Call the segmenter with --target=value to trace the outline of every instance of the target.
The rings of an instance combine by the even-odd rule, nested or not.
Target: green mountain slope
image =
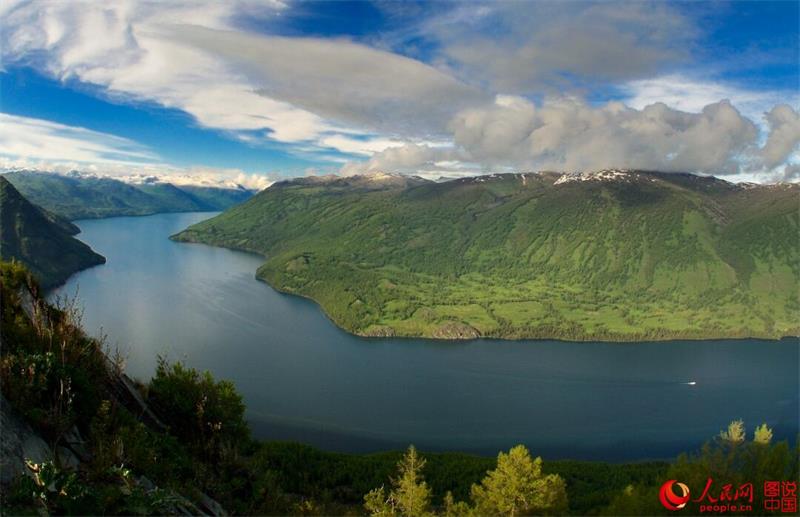
[[[16,260],[26,265],[41,283],[42,287],[47,288],[61,284],[73,273],[92,266],[105,263],[105,258],[91,250],[91,248],[73,237],[80,230],[72,224],[34,205],[24,198],[5,177],[0,176],[0,259],[5,260]]]
[[[248,199],[254,195],[253,191],[242,189],[223,188],[199,186],[183,185],[179,189],[189,194],[200,203],[207,207],[206,210],[220,211],[225,210]]]
[[[629,171],[606,171],[587,175],[531,174],[496,175],[434,183],[422,180],[386,181],[368,178],[306,179],[277,183],[246,202],[174,236],[176,240],[205,243],[259,252],[268,258],[256,275],[279,289],[316,299],[337,325],[357,334],[463,338],[479,336],[622,340],[796,335],[800,324],[798,218],[799,185],[752,186],[690,175]]]
[[[253,192],[246,189],[230,189],[210,187],[186,187],[163,183],[141,184],[133,185],[115,179],[72,176],[28,171],[16,171],[3,174],[28,200],[68,219],[96,218],[116,216],[143,215],[168,212],[203,211],[224,210],[251,197]]]

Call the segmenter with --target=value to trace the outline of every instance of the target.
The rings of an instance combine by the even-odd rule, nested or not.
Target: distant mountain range
[[[44,288],[54,287],[62,283],[73,273],[92,266],[105,263],[105,258],[91,250],[92,249],[72,236],[81,231],[70,222],[31,203],[20,194],[4,176],[0,176],[0,259],[8,261],[13,259],[26,265]]]
[[[314,298],[336,324],[351,332],[371,336],[419,336],[439,338],[471,338],[475,337],[639,340],[798,335],[800,328],[800,249],[798,245],[800,184],[763,185],[733,184],[713,177],[640,171],[607,170],[583,174],[503,174],[434,182],[414,177],[393,175],[307,178],[276,183],[247,201],[172,237],[178,241],[199,242],[262,253],[267,259],[256,275],[280,290]]]
[[[20,170],[1,174],[32,202],[52,212],[71,220],[89,218],[97,218],[117,216],[145,215],[168,212],[217,211],[226,209],[251,197],[255,192],[240,186],[235,188],[206,186],[178,185],[157,181],[130,183],[110,178],[76,174],[65,175],[36,171]]]

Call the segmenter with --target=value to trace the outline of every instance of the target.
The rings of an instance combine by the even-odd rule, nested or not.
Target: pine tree
[[[505,454],[501,452],[498,456],[497,468],[489,472],[480,485],[472,485],[472,496],[478,515],[503,515],[514,516],[533,512],[566,510],[567,502],[565,483],[559,475],[542,475],[542,458],[532,459],[528,450],[523,445],[518,445]]]
[[[754,442],[767,445],[770,444],[773,436],[772,430],[764,423],[760,426],[757,426],[754,433]]]
[[[745,432],[743,420],[734,420],[729,425],[726,431],[721,431],[720,434],[721,439],[730,443],[733,444],[741,443],[745,441]]]
[[[422,517],[433,515],[430,509],[432,494],[421,473],[426,461],[418,455],[414,446],[412,444],[398,465],[399,477],[393,481],[393,487],[389,492],[387,497],[384,487],[370,491],[365,497],[365,507],[371,515],[385,517],[389,516]]]

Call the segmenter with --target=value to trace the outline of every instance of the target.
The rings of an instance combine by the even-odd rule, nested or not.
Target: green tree
[[[497,468],[489,472],[480,485],[474,485],[471,490],[476,512],[481,515],[507,515],[511,516],[528,514],[536,512],[555,512],[566,509],[567,499],[565,483],[561,477],[553,474],[542,475],[542,458],[532,459],[528,450],[523,445],[518,445],[506,453],[501,452],[498,456]]]
[[[443,517],[464,517],[470,515],[472,512],[472,508],[466,503],[462,501],[456,502],[452,494],[452,492],[448,491],[445,496],[443,501],[444,505]]]
[[[757,426],[754,433],[754,442],[767,445],[770,444],[773,436],[772,430],[764,423],[760,426]]]
[[[399,478],[392,480],[393,487],[389,492],[387,497],[384,487],[372,490],[365,497],[365,507],[373,516],[391,516],[420,517],[434,515],[430,509],[432,492],[424,480],[421,472],[425,465],[425,460],[419,456],[413,444],[398,464]]]
[[[236,450],[249,441],[249,429],[244,418],[245,408],[242,398],[230,381],[224,380],[216,381],[209,372],[201,373],[180,363],[169,364],[164,358],[159,358],[156,374],[149,384],[149,396],[148,401],[165,423],[169,425],[171,433],[195,447],[204,458],[211,460],[219,459],[219,455],[222,450]]]
[[[731,422],[726,430],[721,431],[719,436],[723,440],[732,444],[735,444],[744,442],[746,435],[743,421],[741,420],[735,420]]]
[[[618,495],[604,513],[608,515],[653,515],[670,513],[659,506],[656,495],[662,481],[668,479],[676,479],[686,484],[699,495],[711,480],[710,493],[716,497],[724,484],[731,484],[735,489],[748,483],[757,488],[769,480],[790,480],[800,478],[799,463],[800,443],[793,450],[786,441],[771,443],[772,430],[764,424],[757,427],[752,442],[744,439],[746,431],[742,420],[736,420],[709,442],[705,443],[697,453],[681,454],[656,485],[630,487]],[[763,508],[763,494],[758,490],[754,491],[753,508]]]

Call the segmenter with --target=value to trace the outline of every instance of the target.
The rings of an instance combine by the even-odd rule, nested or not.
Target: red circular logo
[[[670,511],[676,511],[685,507],[690,498],[688,486],[675,480],[669,480],[662,485],[659,492],[659,498],[662,505]],[[677,495],[673,489],[675,485],[680,489],[681,495]]]

